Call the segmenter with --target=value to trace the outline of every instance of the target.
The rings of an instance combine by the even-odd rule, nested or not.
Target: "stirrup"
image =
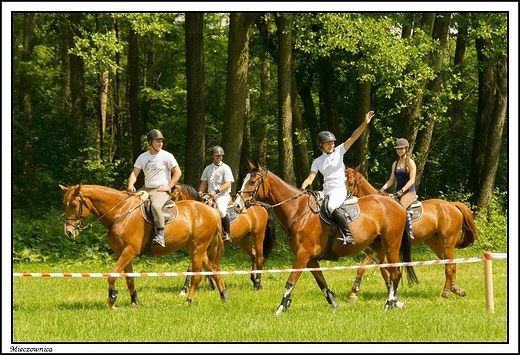
[[[223,232],[222,236],[223,242],[232,242],[232,237],[231,239],[230,233]]]
[[[344,236],[342,232],[341,234],[342,238],[338,238],[338,240],[342,241],[342,245],[352,245],[356,244],[355,241],[355,240],[352,235]]]
[[[158,235],[156,235],[153,240],[153,242],[154,242],[162,246],[163,247],[165,247],[165,243],[164,238]]]

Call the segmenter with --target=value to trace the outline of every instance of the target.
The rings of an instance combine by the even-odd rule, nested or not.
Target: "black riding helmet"
[[[225,155],[223,148],[220,146],[214,146],[211,150],[211,154],[214,155]]]
[[[150,142],[151,140],[158,139],[164,139],[163,135],[162,135],[161,131],[160,131],[156,129],[153,129],[149,131],[147,135],[147,141]]]
[[[333,133],[329,131],[321,131],[317,136],[317,142],[319,146],[321,142],[322,143],[323,143],[331,141],[335,141],[336,139]]]

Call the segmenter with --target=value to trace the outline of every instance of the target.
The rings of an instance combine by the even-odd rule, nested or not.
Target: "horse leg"
[[[458,287],[456,283],[456,264],[445,264],[445,282],[443,290],[441,294],[441,298],[445,299],[449,298],[450,292],[452,292],[457,295],[461,297],[465,297],[467,292],[463,289]],[[436,254],[439,259],[454,259],[454,247],[449,248],[448,246],[445,247],[442,241],[447,238],[441,238],[438,234],[438,236],[429,238],[423,242]]]
[[[111,273],[120,273],[126,270],[127,266],[130,265],[130,270],[132,269],[131,264],[132,260],[136,257],[136,254],[127,247],[123,251],[118,257],[116,264],[111,271]],[[108,297],[107,302],[108,306],[111,310],[115,310],[117,308],[115,304],[116,304],[117,296],[118,292],[115,287],[116,277],[108,277]],[[127,277],[127,285],[131,294],[131,298],[135,290],[133,278],[130,282]],[[137,295],[135,292],[135,298]]]
[[[140,304],[134,282],[134,278],[132,277],[126,277],[126,281],[127,287],[129,291],[131,300],[131,305],[137,308]],[[124,269],[125,273],[132,273],[133,269],[132,262],[130,262]]]
[[[251,260],[252,270],[258,270],[257,258],[257,254],[250,243],[248,238],[243,238],[235,243],[243,250],[248,254]],[[257,291],[262,288],[260,281],[260,275],[252,272],[250,278],[253,284],[253,290]]]
[[[203,265],[204,269],[213,272],[213,274],[209,276],[212,284],[215,284],[215,287],[219,290],[220,296],[222,301],[227,302],[230,298],[223,281],[221,275],[217,272],[219,272],[219,268],[210,261],[206,254],[203,259]]]
[[[320,289],[323,293],[327,301],[333,310],[337,308],[338,304],[335,299],[334,294],[328,287],[327,283],[325,279],[322,271],[318,270],[319,271],[311,271],[311,273],[314,277]],[[319,264],[317,260],[310,260],[307,265],[308,268],[319,268]]]
[[[181,296],[185,296],[188,290],[191,286],[192,277],[191,275],[187,275],[183,286],[179,295]],[[190,262],[189,268],[188,266],[187,272],[191,272],[192,270],[192,266]]]
[[[363,250],[367,255],[360,265],[360,268],[358,269],[356,278],[354,283],[351,289],[351,293],[349,299],[352,303],[358,300],[357,294],[360,290],[360,286],[363,276],[366,271],[365,265],[368,265],[374,263],[381,263],[382,259],[380,255],[381,255],[382,251],[381,252],[382,246],[380,243],[376,244],[370,244],[372,245]],[[380,271],[384,280],[386,281],[389,279],[388,272],[384,269],[380,267]]]
[[[284,312],[291,306],[292,300],[290,297],[292,292],[295,287],[298,280],[301,275],[302,271],[295,271],[291,272],[287,281],[285,285],[284,296],[283,294],[282,300],[275,314],[278,316],[283,312]],[[293,269],[300,269],[304,267],[309,261],[310,257],[306,252],[305,255],[300,254],[296,255],[296,257],[293,263]]]
[[[387,283],[388,292],[388,296],[387,301],[385,305],[385,311],[391,308],[397,307],[401,309],[406,308],[406,304],[398,300],[398,287],[401,277],[401,273],[398,267],[390,267],[388,271],[390,275],[390,279]]]

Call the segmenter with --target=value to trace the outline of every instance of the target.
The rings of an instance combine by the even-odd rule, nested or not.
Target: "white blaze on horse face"
[[[242,197],[242,193],[246,184],[249,180],[251,176],[249,172],[244,179],[242,186],[239,193],[238,193],[234,203],[234,208],[237,213],[241,213],[244,210],[245,206],[245,202]]]

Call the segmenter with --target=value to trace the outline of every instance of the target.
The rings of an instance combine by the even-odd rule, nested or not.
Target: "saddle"
[[[165,224],[168,224],[176,220],[178,216],[178,208],[174,201],[170,199],[164,205],[162,209],[162,214],[163,212]],[[153,224],[153,216],[151,206],[151,201],[147,196],[145,202],[141,206],[141,213],[143,217],[148,223]]]
[[[414,222],[423,216],[424,211],[423,209],[422,202],[420,202],[416,197],[416,199],[409,207],[410,210],[411,208],[412,214],[411,219],[412,223]]]
[[[338,230],[338,226],[328,211],[328,196],[325,196],[321,190],[316,193],[316,201],[318,205],[320,218],[327,224],[331,225],[330,231],[325,248],[317,259],[318,260],[327,260],[336,261],[340,259],[332,250],[332,245],[335,240],[335,236]],[[350,222],[356,219],[360,213],[357,197],[349,194],[343,203],[338,209],[345,214],[347,218]]]

